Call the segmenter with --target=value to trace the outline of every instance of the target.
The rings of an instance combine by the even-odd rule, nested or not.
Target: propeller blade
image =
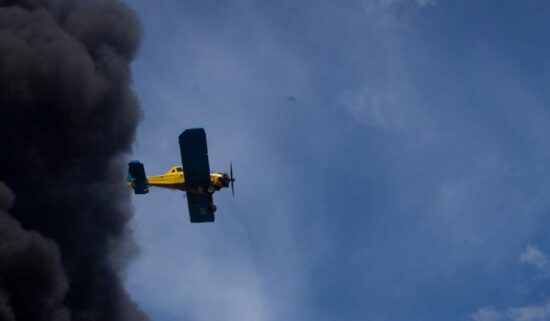
[[[230,162],[230,174],[231,188],[232,194],[234,197],[234,182],[235,180],[233,176],[232,162]]]

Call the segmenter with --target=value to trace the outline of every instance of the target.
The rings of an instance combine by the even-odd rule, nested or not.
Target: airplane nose
[[[223,183],[224,187],[229,187],[230,183],[230,179],[228,175],[225,173],[224,172],[223,179]]]

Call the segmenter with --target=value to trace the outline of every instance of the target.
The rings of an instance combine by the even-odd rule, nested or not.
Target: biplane
[[[181,157],[181,165],[174,166],[165,174],[154,176],[146,176],[144,166],[141,162],[135,160],[128,162],[128,186],[131,186],[136,194],[148,194],[150,186],[180,190],[186,192],[190,219],[191,223],[214,222],[214,213],[217,209],[213,202],[213,193],[223,188],[231,187],[234,196],[234,189],[233,185],[235,180],[233,176],[232,164],[230,164],[230,173],[210,172],[207,148],[206,135],[203,128],[186,129],[179,137],[179,141]]]

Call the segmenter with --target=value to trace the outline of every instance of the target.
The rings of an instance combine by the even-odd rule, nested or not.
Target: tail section
[[[145,174],[144,167],[142,163],[136,160],[133,160],[128,163],[128,179],[127,177],[128,185],[134,189],[135,194],[144,194],[148,193],[149,183]]]

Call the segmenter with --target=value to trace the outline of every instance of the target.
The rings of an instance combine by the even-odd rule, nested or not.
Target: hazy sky
[[[211,169],[226,171],[232,160],[237,178],[235,199],[227,189],[216,194],[217,220],[214,224],[190,224],[186,201],[180,192],[161,190],[134,197],[136,215],[132,223],[141,252],[124,276],[131,295],[154,320],[226,321],[331,320],[412,321],[416,320],[525,321],[550,321],[550,90],[550,2],[543,0],[516,1],[384,0],[344,1],[161,1],[128,0],[144,21],[145,35],[140,54],[133,66],[136,90],[145,110],[133,157],[145,162],[147,175],[162,173],[180,162],[177,137],[185,128],[204,127],[207,131]]]

